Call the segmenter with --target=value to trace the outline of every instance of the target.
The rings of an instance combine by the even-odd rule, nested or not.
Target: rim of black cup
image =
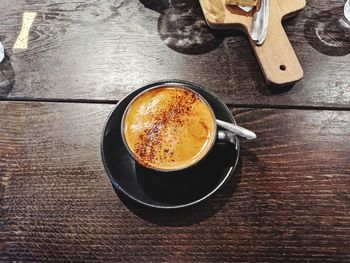
[[[168,80],[162,80],[150,83],[139,88],[131,92],[126,95],[120,100],[118,102],[109,115],[103,129],[100,149],[103,163],[106,172],[108,176],[114,187],[115,187],[125,195],[135,202],[143,205],[147,207],[158,209],[165,209],[170,210],[183,208],[195,205],[202,202],[207,199],[219,190],[230,178],[237,167],[240,156],[240,143],[238,138],[236,141],[236,146],[237,154],[235,162],[230,168],[226,175],[216,187],[204,196],[194,201],[188,203],[177,205],[168,206],[164,205],[156,205],[144,202],[138,199],[131,195],[121,187],[118,184],[113,177],[109,169],[104,152],[104,140],[106,132],[107,127],[111,118],[113,114],[118,108],[119,104],[127,98],[131,94],[136,91],[140,89],[147,89],[154,86],[161,86],[170,83],[182,85],[187,85],[190,87],[194,87],[199,89],[203,89],[209,94],[217,100],[220,104],[229,114],[232,123],[237,124],[231,112],[227,106],[222,101],[219,97],[212,92],[198,85],[188,81],[173,79]]]
[[[125,109],[123,115],[121,122],[121,136],[124,144],[128,152],[134,161],[138,163],[141,166],[147,168],[145,169],[153,170],[157,172],[166,173],[172,173],[185,170],[193,167],[201,163],[207,156],[211,151],[216,142],[217,136],[217,128],[216,119],[215,115],[211,106],[204,97],[187,85],[171,82],[147,88],[135,96],[129,103]],[[138,159],[138,158],[130,148],[126,140],[124,131],[125,125],[125,119],[127,114],[130,107],[139,97],[148,92],[155,89],[161,88],[164,87],[176,87],[184,89],[189,91],[193,93],[200,98],[200,99],[208,108],[212,117],[213,121],[213,128],[214,126],[213,134],[211,139],[210,146],[206,151],[204,155],[199,159],[192,162],[185,166],[179,168],[171,169],[163,169],[155,167],[147,166],[143,164]]]

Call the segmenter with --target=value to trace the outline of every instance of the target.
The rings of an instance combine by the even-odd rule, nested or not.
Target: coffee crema
[[[215,140],[215,131],[216,133],[215,119],[211,110],[205,102],[195,93],[187,89],[176,86],[165,86],[157,88],[151,89],[138,96],[130,105],[124,117],[124,138],[135,159],[144,166],[161,170],[179,170],[190,166],[200,160],[207,154]]]

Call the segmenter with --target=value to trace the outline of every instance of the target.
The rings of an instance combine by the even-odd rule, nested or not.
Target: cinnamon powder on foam
[[[186,89],[178,87],[161,87],[145,92],[132,103],[127,112],[124,124],[124,134],[129,147],[136,157],[138,161],[148,167],[164,169],[176,169],[186,166],[199,160],[206,154],[212,144],[214,127],[214,121],[210,110],[206,104],[194,93]]]

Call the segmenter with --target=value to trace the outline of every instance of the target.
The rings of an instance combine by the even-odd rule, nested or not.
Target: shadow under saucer
[[[174,227],[189,226],[200,222],[209,218],[219,212],[224,207],[226,203],[234,194],[241,180],[241,174],[240,174],[242,163],[241,158],[231,178],[220,191],[219,191],[211,198],[200,203],[195,206],[187,207],[181,209],[173,210],[156,209],[142,205],[139,203],[134,201],[127,197],[114,187],[115,192],[126,207],[137,216],[142,219],[154,224],[164,226]]]

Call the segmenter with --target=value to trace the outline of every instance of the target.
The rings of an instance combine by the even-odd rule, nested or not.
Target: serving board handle
[[[284,30],[282,24],[282,20],[292,16],[304,8],[306,4],[306,0],[270,0],[269,21],[268,31],[265,42],[261,46],[257,46],[253,40],[250,40],[252,48],[255,53],[267,83],[272,86],[282,86],[289,85],[298,81],[303,77],[303,70]],[[244,31],[250,39],[250,32],[252,27],[253,15],[253,11],[247,13],[235,6],[231,6],[225,5],[225,0],[199,0],[207,23],[212,29],[239,29]]]
[[[271,10],[270,13],[269,29],[265,42],[260,46],[256,45],[255,41],[250,39],[251,44],[261,68],[267,83],[270,85],[275,86],[288,85],[296,82],[303,77],[303,70],[285,32],[280,19],[281,16],[277,16],[272,12],[275,10]],[[272,21],[278,19],[280,21]]]

